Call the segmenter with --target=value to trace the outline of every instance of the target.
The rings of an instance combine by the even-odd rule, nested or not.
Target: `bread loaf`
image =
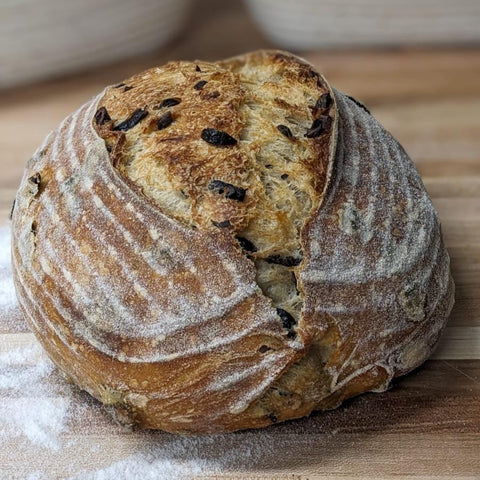
[[[60,370],[101,402],[124,424],[183,433],[208,433],[261,427],[338,406],[345,399],[367,391],[384,391],[394,377],[407,373],[426,360],[434,348],[452,307],[454,287],[437,215],[415,168],[402,147],[384,130],[361,103],[333,89],[310,64],[290,54],[277,51],[259,51],[218,62],[174,62],[147,71],[106,89],[70,116],[45,141],[27,165],[12,214],[12,256],[15,284],[21,308],[36,336]]]

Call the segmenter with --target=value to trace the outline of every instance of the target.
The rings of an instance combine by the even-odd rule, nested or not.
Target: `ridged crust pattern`
[[[308,63],[287,53],[259,51],[214,64],[226,70],[233,84],[238,65],[257,67],[282,64],[293,82],[318,82],[318,94],[330,93],[333,104],[330,110],[331,126],[322,137],[311,139],[316,203],[301,230],[302,263],[295,270],[304,306],[293,337],[286,334],[274,305],[257,284],[255,265],[226,229],[192,226],[166,214],[141,187],[116,169],[126,140],[121,132],[112,130],[102,138],[94,125],[95,116],[110,87],[67,118],[45,141],[28,163],[16,199],[12,227],[12,258],[15,284],[21,308],[32,329],[57,366],[77,384],[110,407],[118,419],[124,423],[182,433],[203,433],[259,427],[308,414],[311,410],[336,407],[344,399],[365,391],[385,389],[392,377],[403,374],[423,363],[435,346],[453,304],[453,284],[437,216],[413,164],[399,144],[356,102],[330,87]],[[150,71],[133,78],[143,78],[145,87],[132,97],[137,104],[147,104]],[[207,111],[217,128],[228,129],[232,121],[225,112]],[[240,137],[240,123],[230,133]],[[231,102],[232,118],[239,106]],[[133,111],[127,104],[124,118]]]

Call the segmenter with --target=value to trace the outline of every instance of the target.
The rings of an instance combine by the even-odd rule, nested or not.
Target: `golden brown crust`
[[[220,62],[176,62],[136,75],[120,86],[111,87],[64,121],[57,131],[49,136],[26,168],[13,213],[13,269],[19,301],[30,326],[56,364],[78,384],[111,408],[123,423],[184,433],[201,433],[259,427],[308,414],[315,409],[334,408],[346,398],[366,391],[384,389],[393,376],[403,374],[422,363],[433,350],[453,303],[453,285],[437,217],[413,165],[399,145],[361,107],[330,87],[308,63],[284,52],[260,51]],[[269,255],[303,254],[302,264],[270,267]],[[218,147],[203,138],[205,128],[225,132]],[[296,323],[286,328],[277,308],[290,309]],[[238,236],[253,242],[257,251],[246,251]],[[212,181],[221,181],[238,189],[231,191]],[[291,162],[277,160],[289,152]],[[279,177],[288,168],[288,183]],[[294,277],[294,293],[289,282]]]

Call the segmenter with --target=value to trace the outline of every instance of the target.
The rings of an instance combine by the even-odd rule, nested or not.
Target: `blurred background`
[[[158,55],[158,61],[163,61],[163,56],[214,59],[261,47],[278,47],[302,52],[329,49],[377,47],[427,46],[478,43],[480,39],[480,2],[476,0],[320,0],[237,0],[233,1],[211,0],[84,0],[80,1],[50,0],[0,0],[1,29],[0,34],[0,87],[7,87],[110,63],[149,52]]]
[[[25,164],[47,134],[68,115],[109,84],[116,84],[133,74],[173,59],[214,60],[261,48],[289,49],[312,62],[334,87],[362,101],[388,130],[400,141],[415,162],[440,216],[456,285],[456,303],[437,357],[395,389],[396,400],[382,400],[372,409],[370,401],[362,399],[342,412],[334,430],[328,426],[303,437],[301,444],[297,434],[272,435],[271,439],[282,438],[296,446],[291,453],[273,448],[265,463],[270,468],[254,473],[264,476],[295,458],[295,466],[279,479],[305,472],[305,478],[321,478],[311,472],[327,472],[324,477],[349,478],[348,472],[357,471],[364,480],[372,470],[381,478],[427,478],[454,478],[478,478],[478,390],[480,369],[480,0],[75,0],[0,0],[0,227],[5,227]],[[6,462],[19,478],[25,478],[35,464],[56,472],[55,478],[69,478],[74,472],[107,465],[145,447],[139,435],[111,432],[111,424],[85,422],[84,406],[74,407],[76,417],[68,420],[80,434],[65,433],[65,445],[56,452],[22,443],[20,436],[0,450],[0,470]],[[19,310],[0,310],[4,331],[0,333],[0,346],[15,346],[18,325],[24,325]],[[24,397],[21,406],[35,404],[36,398]],[[169,453],[159,464],[169,464]],[[40,473],[27,478],[48,478]],[[210,444],[221,452],[222,445]]]
[[[423,174],[434,176],[449,173],[454,163],[466,174],[479,173],[480,53],[480,0],[474,0],[250,0],[236,1],[208,0],[0,0],[0,143],[4,175],[0,180],[0,191],[11,190],[6,194],[10,197],[17,185],[25,162],[46,135],[67,115],[108,84],[117,83],[134,73],[172,59],[198,59],[213,60],[260,48],[278,48],[291,50],[312,61],[335,87],[362,100],[406,147]]]

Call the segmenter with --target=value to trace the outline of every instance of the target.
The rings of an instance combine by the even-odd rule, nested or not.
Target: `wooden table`
[[[402,143],[415,161],[441,218],[456,285],[456,303],[440,347],[432,359],[414,373],[398,381],[393,389],[386,393],[365,395],[352,400],[338,410],[270,428],[261,433],[237,434],[221,438],[216,448],[226,448],[230,455],[237,450],[236,461],[226,461],[224,470],[213,475],[200,473],[197,478],[248,479],[252,478],[273,479],[480,479],[480,48],[453,49],[328,52],[303,54],[321,70],[335,87],[361,100],[396,138]],[[0,179],[0,225],[7,225],[7,217],[24,164],[44,137],[65,116],[101,89],[104,84],[118,82],[131,73],[162,62],[168,58],[214,58],[268,45],[237,4],[226,9],[219,27],[209,16],[200,13],[192,24],[190,37],[177,41],[169,50],[78,75],[0,93],[0,148],[3,175]],[[59,450],[29,449],[18,440],[8,440],[0,450],[0,478],[26,478],[30,471],[44,472],[46,478],[64,478],[81,471],[103,468],[128,456],[177,439],[162,433],[129,433],[114,425],[84,393],[74,397],[95,415],[95,421],[78,415]],[[3,351],[35,343],[20,317],[1,324],[0,347]],[[185,444],[184,459],[194,455],[210,458],[199,450],[213,444],[205,440]],[[255,442],[270,442],[271,446],[254,454]],[[252,457],[240,458],[248,450]],[[214,40],[211,28],[217,32]]]

